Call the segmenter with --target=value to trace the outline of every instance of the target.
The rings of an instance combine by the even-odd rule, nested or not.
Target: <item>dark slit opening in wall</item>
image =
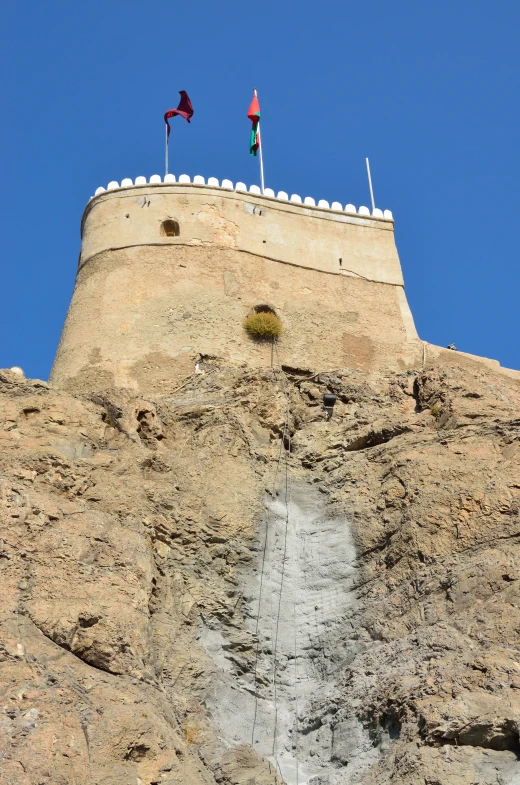
[[[161,235],[167,237],[176,237],[180,235],[180,230],[178,222],[174,220],[169,219],[162,222],[161,227]]]

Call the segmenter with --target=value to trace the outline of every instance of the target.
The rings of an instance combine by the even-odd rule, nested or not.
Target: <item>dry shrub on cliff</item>
[[[244,328],[251,337],[262,340],[267,340],[279,337],[282,331],[282,324],[279,318],[275,313],[262,311],[253,313],[246,317],[243,324]]]

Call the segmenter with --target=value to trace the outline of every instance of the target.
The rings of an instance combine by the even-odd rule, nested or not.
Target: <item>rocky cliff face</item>
[[[197,374],[153,401],[116,389],[74,396],[1,371],[1,647],[0,782],[21,785],[166,785],[310,783],[317,785],[506,785],[520,783],[520,380],[455,356],[451,361],[400,375],[366,374],[345,369],[329,373],[253,371],[201,361]],[[326,420],[321,405],[324,391],[339,396],[332,420]]]

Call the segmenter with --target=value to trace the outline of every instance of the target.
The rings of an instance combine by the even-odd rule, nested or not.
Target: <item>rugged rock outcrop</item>
[[[1,371],[1,649],[0,782],[21,785],[129,785],[176,784],[273,785],[277,782],[382,785],[483,785],[520,783],[520,379],[455,356],[434,366],[397,375],[355,372],[253,371],[201,360],[195,375],[152,401],[115,388],[77,396]],[[324,391],[339,396],[331,421],[321,406]]]

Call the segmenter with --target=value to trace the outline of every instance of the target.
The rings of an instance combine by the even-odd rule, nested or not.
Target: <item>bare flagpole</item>
[[[263,165],[262,146],[260,126],[260,120],[258,126],[259,151],[260,176],[261,186],[261,191],[264,195],[264,172]],[[257,91],[258,90],[254,89],[254,96],[257,97]]]
[[[366,163],[368,178],[370,193],[372,205],[372,211],[376,210],[375,209],[375,204],[371,177],[370,166],[368,156],[366,159]]]
[[[168,175],[168,161],[169,145],[168,130],[168,126],[166,122],[165,124],[165,176]]]

